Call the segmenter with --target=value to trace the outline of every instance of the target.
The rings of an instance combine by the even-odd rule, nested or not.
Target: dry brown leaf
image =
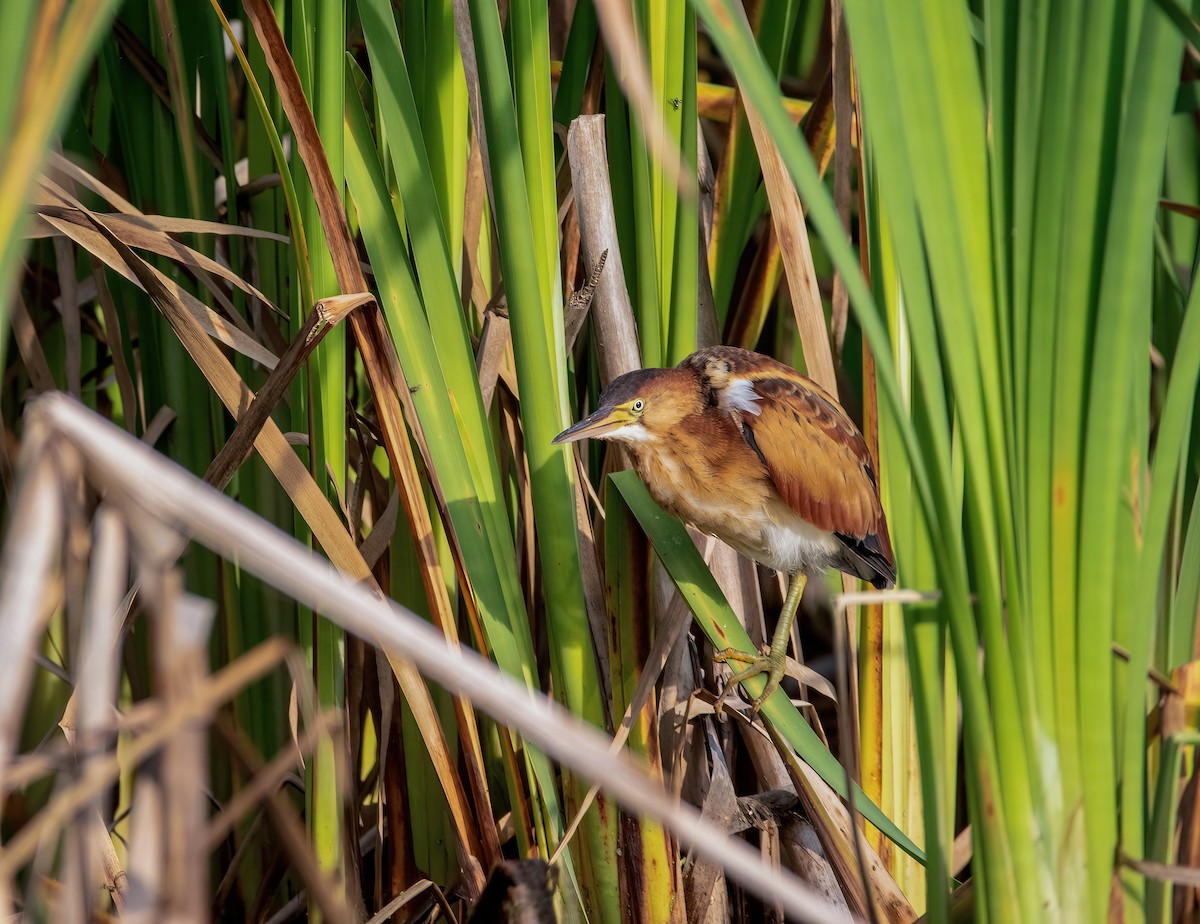
[[[77,283],[74,270],[74,254],[69,242],[61,237],[55,237],[52,243],[55,255],[55,264],[63,303],[62,316],[62,328],[64,340],[64,350],[63,363],[66,375],[66,391],[79,399],[82,395],[82,324],[80,308],[75,295]]]
[[[757,343],[763,329],[771,302],[780,282],[783,270],[783,259],[775,223],[771,221],[755,255],[737,304],[731,314],[726,342],[750,349]],[[835,137],[832,114],[833,99],[831,82],[826,79],[820,92],[806,113],[804,123],[804,137],[817,163],[819,174],[824,176],[833,154]],[[723,163],[717,185],[717,199],[724,199],[729,183],[729,162],[727,158]],[[734,122],[729,129],[731,139],[741,130],[741,122]],[[720,221],[713,230],[719,236]],[[794,285],[795,279],[789,273],[789,279]],[[757,147],[757,137],[751,131]],[[747,111],[747,120],[753,116]],[[793,293],[793,302],[798,296]]]
[[[57,152],[50,152],[47,164],[47,172],[58,172],[88,188],[122,213],[132,215],[143,215],[140,210],[114,190]]]
[[[764,180],[771,206],[772,220],[779,242],[804,355],[807,374],[833,396],[837,397],[837,386],[825,317],[817,282],[806,223],[797,190],[784,165],[778,148],[752,104],[746,99],[745,108],[762,167]]]
[[[150,274],[196,322],[205,333],[268,368],[273,368],[277,361],[273,353],[235,327],[231,327],[225,320],[160,271],[143,263]],[[121,257],[111,241],[96,229],[99,224],[90,229],[46,215],[45,220],[87,251],[134,284],[145,290],[146,285]]]
[[[163,405],[144,428],[142,439],[146,444],[151,446],[156,445],[168,428],[175,420],[177,416],[172,408]]]
[[[164,232],[146,228],[140,223],[121,216],[102,216],[91,213],[129,246],[165,256],[196,272],[197,277],[217,296],[225,294],[205,278],[206,273],[217,276],[278,313],[279,309],[255,287],[233,271],[211,258],[176,240]],[[88,228],[88,218],[77,209],[69,206],[42,205],[37,207],[38,215],[44,219],[51,216]],[[67,260],[66,266],[73,265]]]
[[[268,240],[287,245],[291,245],[291,239],[284,235],[247,226],[182,217],[142,214],[106,213],[95,213],[111,227],[125,225],[168,234],[192,233],[205,235],[232,236]]]
[[[398,522],[399,500],[399,493],[393,490],[383,511],[376,516],[370,534],[362,544],[360,550],[366,562],[372,567],[382,556],[389,546]]]
[[[275,368],[243,414],[238,417],[236,427],[205,473],[205,480],[222,490],[230,483],[234,474],[250,455],[260,431],[290,386],[295,375],[327,333],[343,319],[348,311],[364,303],[363,297],[337,300],[329,299],[339,310],[331,312],[320,301],[313,309]],[[367,294],[364,299],[373,303],[373,296]]]
[[[165,234],[214,234],[223,238],[255,238],[290,245],[293,241],[286,235],[238,224],[216,221],[205,221],[201,218],[187,218],[168,215],[146,215],[136,209],[117,212],[94,212],[111,228],[123,223],[152,232],[161,232]],[[31,238],[43,238],[51,233],[47,225],[30,233]],[[90,176],[77,167],[71,179],[75,179],[79,176]],[[48,175],[46,179],[51,179],[61,187],[63,179]],[[88,188],[109,188],[96,181]],[[34,198],[36,205],[38,198],[36,192]],[[120,203],[126,200],[117,197]],[[129,210],[134,207],[126,203]]]
[[[466,172],[465,207],[463,241],[464,258],[469,269],[463,283],[464,290],[469,289],[469,298],[477,313],[477,320],[483,320],[492,297],[490,287],[485,280],[486,267],[480,267],[479,250],[484,235],[490,235],[490,224],[483,221],[483,206],[487,200],[488,188],[483,168],[479,138],[472,132]]]
[[[137,398],[137,392],[126,361],[121,322],[103,268],[98,261],[91,259],[92,273],[89,281],[93,284],[104,321],[104,336],[113,364],[113,373],[121,399],[122,413],[126,429],[131,433],[135,432],[140,411],[143,427],[145,423],[144,408]]]
[[[498,312],[489,310],[484,312],[484,320],[476,355],[476,364],[484,407],[490,408],[501,366],[505,359],[510,338],[509,319]]]
[[[57,388],[36,329],[20,291],[13,292],[11,306],[11,321],[15,341],[34,390],[40,392],[48,392]]]

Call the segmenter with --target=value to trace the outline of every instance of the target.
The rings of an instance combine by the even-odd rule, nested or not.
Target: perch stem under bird
[[[597,437],[622,443],[629,449],[638,473],[657,502],[675,516],[724,541],[749,558],[790,576],[789,590],[770,645],[758,653],[727,649],[716,654],[715,660],[746,665],[733,674],[717,699],[717,712],[736,685],[762,672],[768,675],[766,687],[753,703],[755,712],[776,689],[784,674],[791,627],[808,578],[834,567],[884,589],[895,585],[894,560],[871,457],[862,435],[837,402],[812,381],[786,365],[762,354],[731,347],[711,347],[689,355],[678,367],[635,371],[615,378],[600,396],[598,409],[556,437],[555,444]]]

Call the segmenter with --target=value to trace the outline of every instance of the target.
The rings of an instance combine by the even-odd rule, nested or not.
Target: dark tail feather
[[[894,586],[896,577],[895,568],[890,553],[890,548],[885,546],[879,535],[871,534],[862,539],[848,535],[837,533],[836,537],[843,545],[843,571],[856,575],[879,589],[887,589]]]

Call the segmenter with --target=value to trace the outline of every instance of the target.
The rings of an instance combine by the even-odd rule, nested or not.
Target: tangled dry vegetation
[[[72,1],[0,6],[0,287],[2,542],[0,557],[0,914],[55,921],[589,921],[1186,922],[1197,916],[1200,519],[1195,401],[1200,369],[1196,210],[1200,150],[1191,80],[1200,28],[1176,0],[1042,7],[1038,2],[721,0],[423,0]],[[553,447],[553,436],[594,404],[599,385],[632,368],[668,365],[714,341],[759,348],[804,369],[852,410],[875,454],[904,590],[864,595],[854,581],[815,583],[794,636],[786,693],[718,721],[713,648],[762,642],[781,599],[779,580],[659,511],[615,450]]]

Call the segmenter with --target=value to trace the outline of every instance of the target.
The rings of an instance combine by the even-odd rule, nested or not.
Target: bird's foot
[[[752,714],[757,714],[763,704],[778,687],[785,673],[786,657],[783,652],[776,652],[769,646],[764,645],[760,653],[746,652],[728,648],[715,654],[714,661],[720,663],[738,663],[747,665],[743,670],[733,673],[718,696],[714,708],[719,717],[723,716],[724,701],[742,682],[759,674],[767,674],[767,682],[761,694],[752,701]]]

